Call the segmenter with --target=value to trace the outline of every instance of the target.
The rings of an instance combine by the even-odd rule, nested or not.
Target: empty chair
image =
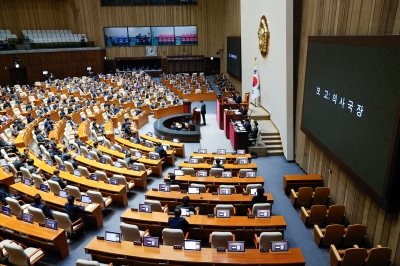
[[[4,239],[0,237],[0,259],[2,259],[8,256],[8,254],[4,247],[4,244],[7,243],[11,244],[12,245],[18,245],[18,243],[13,240],[5,239]]]
[[[97,169],[94,173],[98,176],[98,180],[107,183],[109,182],[109,178],[107,176],[105,172],[98,170]]]
[[[114,145],[115,149],[119,152],[122,152],[122,147],[116,143]]]
[[[160,201],[155,200],[151,200],[145,199],[144,202],[144,204],[147,204],[152,205],[152,211],[155,212],[168,212],[168,205],[165,205],[163,208],[162,206],[160,202]]]
[[[105,139],[104,142],[104,146],[108,148],[112,147],[111,146],[111,142],[107,139]]]
[[[330,197],[330,188],[326,187],[316,187],[314,193],[313,192],[312,204],[315,205],[327,205],[329,201]]]
[[[45,254],[44,250],[40,248],[28,247],[23,247],[23,245],[16,245],[8,243],[4,243],[4,247],[8,254],[8,259],[9,263],[11,263],[15,265],[24,265],[28,266],[33,265],[41,259]]]
[[[83,176],[87,178],[91,177],[90,176],[90,174],[87,168],[79,165],[78,168],[78,169],[80,172],[81,176]]]
[[[346,249],[341,255],[333,244],[330,247],[330,260],[331,266],[360,266],[364,265],[366,257],[367,257],[367,250],[363,248],[358,248],[358,247]],[[377,264],[380,265],[382,264]]]
[[[193,156],[190,158],[198,159],[199,164],[200,163],[204,163],[205,162],[204,157],[198,156]]]
[[[343,205],[333,205],[329,207],[326,217],[326,219],[325,223],[329,225],[330,224],[342,224],[344,220],[345,216],[345,206]]]
[[[82,259],[78,259],[76,262],[76,266],[110,266],[114,265],[112,263],[108,264],[100,263],[96,261],[91,261]]]
[[[247,188],[242,190],[245,192],[250,193],[251,191],[251,189],[261,187],[263,186],[260,184],[249,184],[245,187]]]
[[[272,208],[270,203],[258,203],[254,204],[251,210],[248,207],[248,215],[253,215],[257,214],[257,210],[268,210],[272,211]]]
[[[180,186],[178,185],[170,185],[170,191],[180,191]]]
[[[252,172],[255,170],[251,169],[240,169],[238,175],[238,176],[243,177],[247,176],[246,175],[246,172]]]
[[[113,162],[110,156],[106,155],[101,156],[106,159],[106,164],[114,165],[113,164]]]
[[[80,148],[82,152],[82,156],[87,157],[88,153],[88,149],[84,146],[82,145]]]
[[[69,218],[68,214],[56,211],[53,211],[53,215],[54,219],[58,222],[58,227],[63,229],[67,232],[68,238],[68,243],[70,243],[70,241],[69,236],[77,231],[84,226],[84,221],[80,218],[74,222],[72,223],[70,219]]]
[[[233,185],[220,185],[219,187],[219,191],[222,187],[222,189],[229,189],[231,190],[231,194],[237,193],[236,192],[236,187]]]
[[[89,151],[89,154],[91,154],[93,159],[93,160],[98,161],[101,159],[99,158],[97,152],[93,151]]]
[[[207,193],[209,192],[209,188],[205,188],[207,187],[203,184],[192,183],[191,185],[190,183],[190,187],[195,187],[199,188],[200,193]]]
[[[254,234],[254,242],[257,250],[258,249],[270,249],[272,248],[272,244],[271,241],[281,241],[282,239],[282,233],[278,232],[262,232],[259,237],[257,234]]]
[[[218,168],[211,168],[210,171],[210,176],[221,176],[223,171],[224,171],[224,169]]]
[[[297,193],[292,188],[291,191],[291,202],[293,206],[300,205],[309,205],[311,202],[313,194],[313,188],[311,187],[300,187]]]
[[[56,155],[54,155],[54,158],[57,164],[59,165],[63,165],[63,163],[60,157]]]
[[[210,238],[209,240],[211,249],[212,248],[223,247],[227,249],[228,247],[228,241],[235,241],[235,235],[230,232],[213,232],[210,234]]]
[[[178,229],[164,228],[162,231],[162,233],[163,245],[170,246],[179,245],[184,246],[184,239],[187,239],[188,235],[188,232],[187,232],[185,237],[182,230],[180,229]]]
[[[35,222],[44,224],[46,219],[45,215],[44,215],[42,210],[38,208],[32,207],[34,206],[29,206],[28,209],[29,214],[32,214],[33,218],[34,223]]]
[[[301,219],[306,226],[309,225],[316,225],[314,224],[320,225],[324,223],[326,217],[327,207],[324,205],[313,205],[309,211],[308,211],[303,207],[301,207]]]
[[[132,165],[139,166],[139,171],[146,171],[146,172],[148,176],[152,173],[152,169],[150,168],[146,169],[143,163],[135,163],[137,162],[133,163],[134,164]]]
[[[362,246],[366,237],[367,228],[365,225],[359,224],[352,224],[354,225],[349,225],[345,230],[345,235],[344,233],[342,245],[348,246],[357,245]]]
[[[67,162],[69,161],[64,161],[64,163],[66,171],[72,174],[74,173],[74,168],[72,164],[73,163]]]
[[[24,178],[32,179],[32,177],[29,171],[29,170],[24,167],[20,167],[20,171],[21,171]]]
[[[8,197],[6,197],[6,201],[8,205],[11,209],[11,213],[16,216],[22,217],[22,213],[28,213],[28,212],[27,208],[31,205],[27,204],[21,200],[18,201],[18,200]],[[20,203],[20,201],[23,205],[21,207]]]
[[[324,245],[327,246],[332,245],[339,246],[343,238],[343,235],[345,231],[345,227],[343,225],[337,224],[333,224],[335,225],[329,225],[325,228],[319,228],[319,226],[318,225],[314,225],[314,240],[318,246]]]
[[[40,185],[43,184],[47,185],[47,181],[43,181],[43,178],[40,176],[36,174],[32,174],[32,178],[34,183],[35,188],[40,189]]]
[[[381,245],[377,245],[377,247],[372,249],[367,252],[368,253],[367,257],[365,261],[365,266],[374,266],[376,265],[389,266],[391,261],[391,255],[392,251],[391,249],[386,247],[382,247]]]
[[[188,168],[184,167],[180,169],[184,172],[185,175],[190,175],[195,174],[195,172],[194,168]]]
[[[120,225],[120,228],[122,236],[122,240],[134,242],[134,241],[138,241],[142,242],[142,238],[149,235],[149,230],[143,231],[139,230],[138,226],[122,222]]]
[[[99,191],[89,190],[87,191],[87,195],[91,196],[93,202],[99,204],[102,209],[106,208],[112,203],[112,199],[111,196],[105,197],[103,197],[101,193]]]
[[[67,185],[66,188],[67,192],[68,190],[68,195],[71,195],[75,197],[75,199],[76,199],[80,200],[82,195],[85,195],[85,193],[80,192],[80,190],[75,186]]]
[[[219,210],[229,210],[230,212],[230,216],[232,216],[236,215],[236,208],[231,204],[217,204],[214,208],[214,214],[216,214],[216,211]]]
[[[128,168],[128,165],[125,160],[121,159],[117,159],[117,162],[120,162],[122,166],[122,167],[127,168]]]
[[[59,184],[58,182],[50,180],[46,181],[48,182],[49,188],[52,193],[59,194],[59,191],[62,190],[62,189]]]

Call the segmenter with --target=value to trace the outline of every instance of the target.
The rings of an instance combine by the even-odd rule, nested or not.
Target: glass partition
[[[128,27],[129,42],[129,46],[145,45],[149,45],[152,43],[152,39],[151,36],[152,36],[150,27]]]

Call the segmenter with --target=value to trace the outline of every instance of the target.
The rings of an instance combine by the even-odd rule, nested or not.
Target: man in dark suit
[[[247,118],[244,122],[244,125],[243,126],[248,134],[252,133],[251,132],[251,127],[250,123],[248,119]]]
[[[261,203],[267,203],[267,196],[264,195],[264,188],[262,187],[258,187],[257,189],[257,193],[252,199],[252,204]]]
[[[13,164],[16,170],[19,171],[20,171],[21,166],[22,167],[25,167],[25,164],[21,162],[24,160],[25,156],[24,154],[20,154],[18,158],[18,159],[15,160]]]
[[[184,196],[182,200],[183,204],[175,206],[177,207],[175,208],[189,208],[189,211],[195,213],[196,213],[196,209],[199,209],[199,207],[195,207],[191,205],[189,205],[190,199],[188,196]]]
[[[235,102],[236,104],[240,104],[242,101],[242,100],[241,96],[239,92],[237,92],[236,95]]]
[[[162,159],[165,157],[166,157],[167,153],[166,152],[163,148],[160,142],[159,142],[155,148],[155,153],[156,151],[159,155],[161,160]]]
[[[47,217],[51,217],[53,212],[53,210],[49,209],[46,205],[42,203],[42,199],[40,194],[36,194],[34,197],[34,201],[35,202],[31,203],[31,206],[42,210],[43,214]]]
[[[85,145],[84,144],[79,138],[79,136],[77,133],[75,136],[75,140],[73,141],[78,145],[79,149],[80,147]]]
[[[186,230],[186,229],[189,224],[187,220],[185,218],[181,217],[181,209],[179,208],[175,208],[174,213],[175,217],[170,217],[168,220],[169,227],[173,229],[181,229],[185,234]]]
[[[72,223],[73,222],[74,222],[80,218],[79,215],[79,213],[84,213],[85,208],[84,207],[82,202],[80,205],[78,205],[74,204],[75,198],[74,196],[70,195],[67,200],[68,200],[68,203],[65,203],[65,207],[64,207]]]
[[[206,125],[205,115],[206,113],[206,106],[204,102],[202,101],[200,101],[201,105],[200,111],[202,116],[203,124],[201,125]]]
[[[63,162],[67,160],[68,160],[68,158],[69,156],[67,147],[65,147],[64,146],[63,151],[61,155],[61,161]]]
[[[167,181],[166,184],[171,185],[179,185],[179,181],[174,179],[176,178],[175,174],[172,173],[169,175],[170,181]]]
[[[244,116],[247,116],[247,110],[245,104],[244,106],[243,104],[242,109],[240,109],[240,113]]]
[[[132,136],[132,132],[130,128],[130,123],[131,122],[127,121],[123,124],[125,124],[124,129],[125,133],[128,137],[129,138],[133,137]]]
[[[49,179],[58,183],[62,189],[66,188],[67,184],[59,177],[60,171],[61,170],[54,170],[53,175],[53,176]]]
[[[249,139],[256,139],[258,134],[258,122],[256,121],[254,121],[254,126],[249,135],[248,136]]]

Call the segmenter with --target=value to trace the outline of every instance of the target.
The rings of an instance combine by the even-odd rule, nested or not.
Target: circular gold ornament
[[[270,33],[267,20],[265,16],[263,15],[260,20],[258,32],[259,48],[261,54],[264,58],[268,55],[269,51],[270,35]]]

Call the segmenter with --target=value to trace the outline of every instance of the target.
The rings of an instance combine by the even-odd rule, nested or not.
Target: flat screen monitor
[[[120,243],[121,241],[121,234],[116,232],[108,231],[106,231],[105,234],[105,239],[106,241]]]
[[[200,188],[198,187],[188,187],[188,193],[191,194],[200,194]]]
[[[24,184],[28,186],[31,186],[31,180],[28,178],[24,178],[23,181],[24,179]]]
[[[67,147],[69,151],[72,151],[73,149],[73,147],[70,143]]]
[[[242,165],[247,165],[248,163],[248,159],[247,158],[245,159],[239,159],[239,163],[237,164]]]
[[[119,161],[115,162],[114,161],[114,166],[118,168],[122,168],[122,166],[121,162],[117,162]]]
[[[256,215],[257,218],[269,218],[271,217],[271,213],[270,210],[266,209],[258,209]]]
[[[170,192],[170,185],[164,184],[159,184],[159,191],[168,192]]]
[[[48,71],[42,71],[43,76],[44,75],[48,75]]]
[[[255,178],[256,176],[256,172],[254,171],[248,171],[250,172],[246,172],[246,178]]]
[[[179,139],[175,138],[173,138],[173,143],[179,143],[181,141]]]
[[[143,237],[143,246],[150,247],[154,247],[158,248],[159,246],[159,238],[157,237]]]
[[[48,192],[49,190],[49,189],[48,185],[42,184],[40,184],[40,190],[44,192]]]
[[[9,174],[10,173],[9,166],[7,165],[3,165],[5,166],[2,166],[5,173]]]
[[[57,230],[58,228],[58,224],[56,220],[46,219],[45,222],[45,227],[49,229]]]
[[[201,241],[199,240],[193,240],[185,239],[184,242],[184,250],[189,250],[200,251],[201,249]]]
[[[207,149],[198,149],[198,153],[201,154],[207,154]]]
[[[272,246],[271,251],[274,252],[284,252],[288,251],[288,241],[271,241],[271,248]]]
[[[190,158],[189,161],[190,164],[198,164],[199,162],[197,158]]]
[[[125,154],[129,153],[128,152],[128,150],[124,148],[121,148],[121,152]]]
[[[244,155],[245,154],[245,150],[237,150],[237,154],[240,155]]]
[[[140,151],[136,151],[135,153],[135,157],[141,158],[142,157],[142,153]]]
[[[78,155],[81,155],[82,153],[83,152],[79,149],[77,152]]]
[[[114,145],[111,145],[110,148],[111,150],[115,151],[116,149]]]
[[[165,140],[165,136],[160,136],[160,138],[159,136],[160,140]]]
[[[150,213],[152,212],[152,205],[150,204],[139,204],[139,212],[143,212]]]
[[[185,207],[182,207],[180,208],[181,212],[181,216],[190,216],[190,209]]]
[[[205,170],[200,170],[197,172],[197,176],[200,177],[207,177],[208,175],[207,171]]]
[[[87,67],[88,72],[89,70],[93,70],[92,69],[91,67]]]
[[[251,188],[250,191],[250,195],[252,195],[256,196],[257,194],[257,188]]]
[[[80,170],[76,169],[74,169],[74,175],[78,177],[82,176],[81,175]]]
[[[92,160],[93,158],[92,154],[87,154],[87,159]]]
[[[169,145],[167,145],[163,144],[162,147],[165,151],[168,151],[169,149]]]
[[[68,198],[68,191],[62,190],[59,191],[59,196],[63,198]]]
[[[132,170],[136,171],[140,171],[140,167],[137,165],[132,165]]]
[[[62,165],[58,165],[59,170],[64,171],[65,171],[66,167],[65,169],[65,165],[61,164]]]
[[[221,175],[223,178],[231,178],[232,176],[232,172],[228,171],[223,171]]]
[[[94,181],[99,181],[99,178],[97,174],[91,173],[90,175],[90,179]]]
[[[229,188],[220,188],[219,190],[219,194],[222,195],[231,195],[231,189]]]
[[[218,209],[216,211],[216,217],[219,218],[230,218],[230,210],[226,210]]]
[[[226,154],[226,150],[224,149],[217,149],[217,154],[221,155],[225,155]]]
[[[100,158],[99,161],[100,163],[105,164],[106,164],[106,158]]]
[[[112,178],[109,179],[109,183],[112,185],[119,185],[119,179],[115,178],[110,177]]]
[[[2,206],[2,214],[7,216],[11,216],[11,208],[4,206]]]
[[[151,160],[157,160],[158,156],[154,154],[150,154],[149,157]]]
[[[43,158],[42,154],[38,154],[38,159],[40,160],[44,159]]]
[[[33,224],[33,215],[31,214],[26,213],[22,213],[22,221],[26,222],[27,223]]]
[[[184,171],[180,169],[174,169],[174,172],[175,176],[184,176]]]
[[[154,145],[150,142],[145,142],[145,146],[149,148],[150,148]]]
[[[228,252],[244,252],[245,250],[244,241],[228,241]]]
[[[152,138],[153,134],[152,132],[148,132],[147,134],[150,138],[151,136]]]
[[[92,198],[91,196],[83,195],[81,197],[81,201],[82,203],[91,204],[92,202]]]
[[[53,161],[51,160],[47,160],[46,163],[50,166],[54,165],[53,164]]]

